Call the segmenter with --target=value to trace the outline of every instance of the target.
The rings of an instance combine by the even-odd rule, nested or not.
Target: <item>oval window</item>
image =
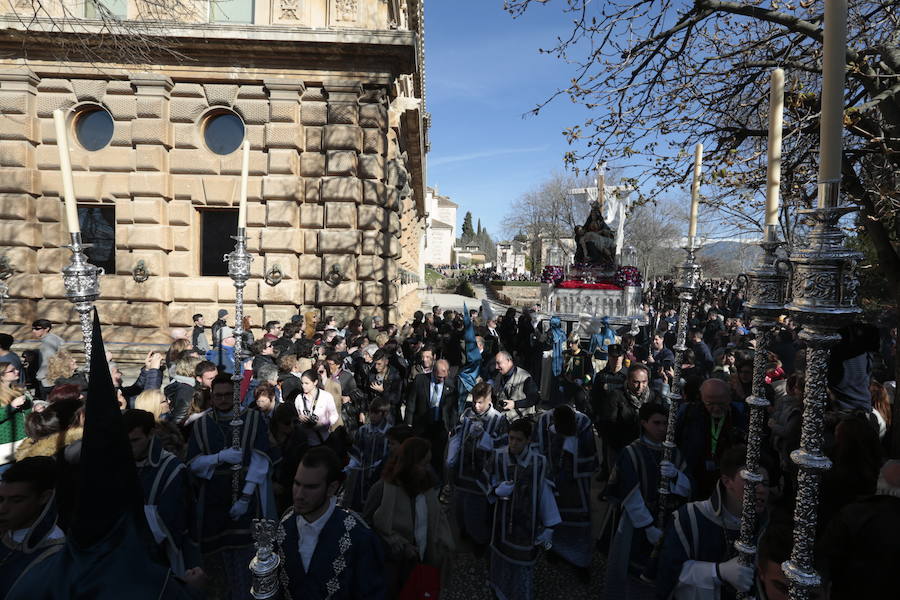
[[[108,145],[112,139],[114,128],[114,122],[110,113],[101,107],[93,106],[80,111],[77,115],[75,121],[75,134],[80,145],[88,151],[97,151]]]
[[[223,112],[211,115],[206,121],[204,131],[204,137],[207,147],[213,152],[220,155],[226,155],[230,154],[239,148],[244,139],[245,127],[242,121],[235,113]]]

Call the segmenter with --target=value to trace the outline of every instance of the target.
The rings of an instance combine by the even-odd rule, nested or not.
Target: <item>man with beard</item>
[[[745,482],[739,473],[745,464],[746,447],[734,446],[722,455],[720,463],[721,475],[709,499],[689,503],[677,510],[665,533],[659,561],[659,572],[656,581],[658,598],[714,600],[734,598],[736,594],[749,592],[754,582],[754,566],[741,563],[734,545],[739,535]],[[756,500],[760,523],[764,524],[769,491],[768,470],[761,466],[763,480],[756,488]]]
[[[469,538],[475,545],[475,552],[480,555],[490,541],[490,504],[488,498],[490,482],[487,470],[494,451],[508,445],[508,421],[505,415],[492,406],[492,388],[485,382],[479,382],[472,388],[472,406],[466,409],[451,437],[447,454],[447,467],[454,485],[453,507],[461,535]]]
[[[328,598],[334,600],[381,600],[385,599],[384,561],[381,542],[360,517],[337,506],[334,496],[340,486],[341,472],[339,459],[330,448],[318,445],[305,453],[298,467],[293,483],[293,507],[285,513],[281,521],[285,534],[282,549],[284,560],[283,567],[291,597],[318,600]]]
[[[649,368],[642,364],[634,364],[629,370],[624,390],[610,393],[595,409],[595,424],[601,437],[606,445],[616,453],[637,438],[640,433],[639,410],[641,406],[649,402],[659,402],[658,396],[649,387]]]

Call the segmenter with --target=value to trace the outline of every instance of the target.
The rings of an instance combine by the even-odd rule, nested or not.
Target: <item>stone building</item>
[[[203,313],[211,323],[220,307],[233,314],[234,290],[222,256],[232,248],[237,219],[242,140],[250,140],[248,232],[253,274],[245,290],[245,313],[257,324],[311,310],[344,318],[377,314],[395,322],[418,308],[419,253],[425,213],[425,162],[428,118],[424,108],[423,0],[233,0],[214,4],[184,0],[175,22],[147,22],[135,0],[105,4],[121,23],[75,0],[50,5],[34,20],[27,14],[36,4],[21,0],[7,3],[0,38],[0,242],[14,271],[3,329],[20,337],[33,319],[45,316],[58,324],[64,339],[79,340],[76,314],[65,296],[60,271],[70,258],[52,110],[66,109],[80,222],[93,262],[106,268],[98,308],[112,342],[168,342],[167,328],[190,326],[192,313]],[[71,15],[99,17],[73,21]]]
[[[526,258],[527,254],[524,242],[514,241],[501,242],[496,244],[496,263],[495,270],[500,273],[516,275],[522,275],[526,273]]]
[[[458,205],[451,201],[449,197],[440,194],[437,188],[428,187],[426,191],[426,225],[422,256],[423,270],[425,264],[438,266],[451,264],[453,260],[453,248],[456,238],[456,226]]]

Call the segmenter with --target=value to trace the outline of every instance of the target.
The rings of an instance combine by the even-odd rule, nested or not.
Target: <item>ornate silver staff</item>
[[[269,600],[279,596],[279,581],[278,574],[282,561],[280,555],[275,549],[276,545],[281,546],[284,538],[284,531],[280,524],[273,520],[261,519],[254,519],[252,533],[257,551],[249,566],[252,578],[251,596],[257,600]]]
[[[62,271],[66,297],[73,303],[79,316],[82,332],[86,365],[90,365],[91,353],[92,319],[91,315],[94,301],[99,297],[100,291],[99,277],[103,274],[103,270],[91,264],[83,251],[91,245],[82,243],[76,198],[72,173],[65,114],[63,110],[57,109],[53,113],[63,187],[65,212],[68,228],[70,232],[70,245],[64,246],[72,251],[72,260]]]
[[[247,185],[249,164],[249,142],[245,141],[242,147],[243,154],[237,235],[232,237],[235,241],[235,249],[224,258],[228,263],[228,273],[235,287],[235,304],[234,351],[233,388],[233,415],[230,423],[232,430],[232,446],[240,449],[242,422],[240,418],[241,398],[240,391],[243,372],[242,341],[244,304],[243,292],[250,274],[253,257],[247,252],[246,215]],[[242,463],[232,464],[232,489],[233,501],[237,501],[241,493],[240,486]]]
[[[760,244],[765,252],[754,270],[738,278],[745,281],[748,297],[746,308],[752,318],[751,326],[756,332],[752,394],[745,400],[750,408],[745,468],[740,473],[745,482],[741,518],[740,536],[735,545],[743,564],[753,565],[756,552],[756,542],[758,519],[756,504],[756,488],[763,480],[759,464],[762,434],[769,404],[765,394],[765,377],[768,353],[778,316],[784,311],[784,291],[785,277],[778,272],[776,250],[784,243],[777,240],[776,225],[766,225],[764,237]],[[739,598],[751,598],[752,594],[739,593]]]
[[[678,319],[677,323],[673,380],[667,395],[668,415],[665,441],[663,443],[663,452],[662,461],[671,462],[675,445],[675,431],[676,411],[679,403],[682,399],[681,391],[681,367],[686,344],[689,313],[701,278],[701,269],[695,258],[697,248],[693,237],[689,237],[687,246],[683,249],[687,252],[687,258],[680,268],[681,278],[676,287],[679,299]],[[656,526],[663,530],[668,511],[671,478],[664,476],[660,471],[659,498]]]

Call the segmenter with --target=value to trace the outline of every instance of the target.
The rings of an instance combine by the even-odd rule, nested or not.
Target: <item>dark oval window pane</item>
[[[112,117],[105,109],[93,109],[81,112],[78,116],[75,124],[76,136],[81,146],[90,151],[100,150],[109,144],[113,135],[114,123]]]
[[[241,144],[244,138],[244,123],[233,113],[221,113],[207,119],[204,135],[206,144],[211,151],[220,155],[228,155],[235,151]]]

